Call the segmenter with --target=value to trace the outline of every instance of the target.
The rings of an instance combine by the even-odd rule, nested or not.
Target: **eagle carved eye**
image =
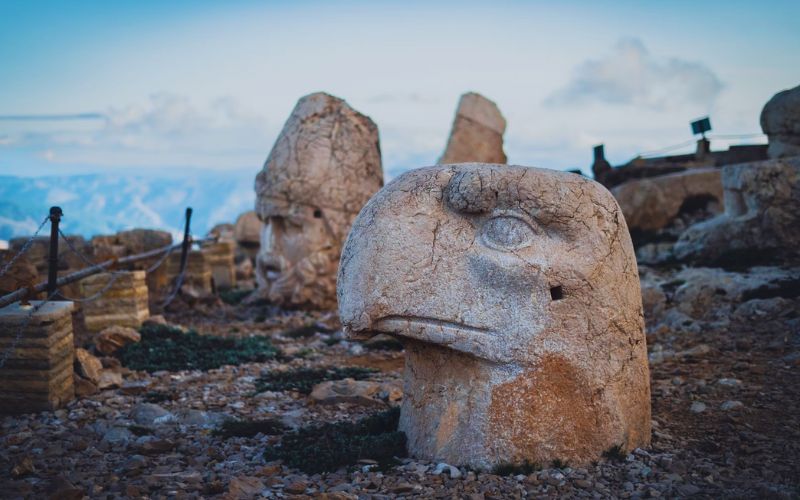
[[[487,246],[496,250],[503,251],[511,251],[526,247],[531,244],[536,235],[535,231],[528,222],[519,217],[511,215],[503,214],[488,219],[481,228],[481,241]]]

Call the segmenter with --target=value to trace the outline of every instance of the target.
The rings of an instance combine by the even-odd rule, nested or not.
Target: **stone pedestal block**
[[[73,364],[74,352],[72,318],[73,302],[48,302],[29,318],[30,308],[24,308],[15,303],[0,310],[0,354],[12,349],[0,372],[0,413],[23,413],[56,410],[74,397],[73,374]],[[19,333],[19,340],[14,347],[14,341]],[[33,307],[40,302],[34,301]]]
[[[86,328],[91,331],[99,331],[110,326],[124,326],[134,328],[140,327],[143,321],[149,318],[148,293],[145,271],[118,272],[116,279],[100,298],[83,304],[84,320]],[[97,293],[107,286],[113,275],[112,273],[100,273],[80,281],[82,297],[89,297]]]
[[[213,293],[212,280],[212,272],[210,267],[208,261],[202,251],[190,251],[187,256],[186,273],[183,281],[183,285],[188,285],[204,293]],[[175,251],[168,259],[166,265],[166,272],[170,288],[180,273],[180,268],[181,252]]]
[[[210,267],[215,288],[219,290],[229,289],[235,287],[236,283],[236,276],[234,260],[236,243],[232,241],[220,241],[203,246],[202,251]]]

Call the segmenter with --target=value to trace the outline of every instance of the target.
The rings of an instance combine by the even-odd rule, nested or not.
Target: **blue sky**
[[[775,92],[800,84],[800,1],[543,2],[386,2],[208,2],[204,1],[62,2],[0,0],[0,174],[43,175],[94,172],[186,173],[194,169],[259,169],[297,98],[320,89],[344,98],[378,123],[388,175],[435,162],[445,144],[459,94],[473,89],[496,101],[507,119],[506,148],[511,163],[561,169],[590,166],[592,145],[604,141],[610,161],[620,164],[637,154],[690,140],[689,121],[709,113],[716,134],[758,133],[760,108]]]

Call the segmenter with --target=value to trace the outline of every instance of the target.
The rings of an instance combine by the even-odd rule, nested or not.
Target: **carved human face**
[[[627,232],[612,197],[594,183],[575,175],[520,167],[462,164],[421,169],[402,176],[376,195],[356,222],[342,258],[339,290],[342,321],[351,334],[389,333],[445,346],[494,363],[529,363],[543,348],[556,349],[580,340],[570,332],[597,331],[599,336],[606,335],[609,316],[637,315],[636,295],[614,283],[636,280],[636,267],[631,255],[612,249]],[[620,308],[620,304],[634,304],[632,308]],[[624,321],[638,321],[635,316]]]
[[[321,306],[328,306],[329,297],[334,286],[336,266],[339,254],[340,241],[336,236],[324,209],[306,205],[293,205],[281,213],[274,212],[267,217],[262,228],[261,239],[261,248],[257,260],[259,281],[267,291],[268,298],[274,302],[289,305],[311,304]]]

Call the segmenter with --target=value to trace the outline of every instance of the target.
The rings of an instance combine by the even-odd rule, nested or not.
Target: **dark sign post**
[[[47,294],[48,298],[52,296],[57,291],[58,267],[58,252],[59,226],[60,220],[63,215],[62,209],[58,206],[50,207],[49,217],[51,224],[51,230],[49,246]]]

